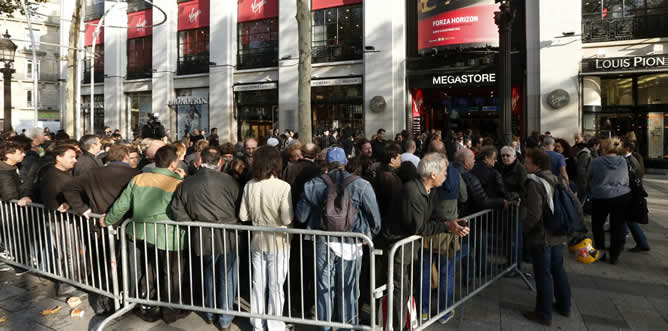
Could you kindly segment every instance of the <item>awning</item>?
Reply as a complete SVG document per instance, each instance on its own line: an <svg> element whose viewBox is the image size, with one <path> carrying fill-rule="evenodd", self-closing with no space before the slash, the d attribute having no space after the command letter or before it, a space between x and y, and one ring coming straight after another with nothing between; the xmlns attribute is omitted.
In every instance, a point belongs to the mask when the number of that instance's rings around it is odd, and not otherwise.
<svg viewBox="0 0 668 331"><path fill-rule="evenodd" d="M634 74L639 75L645 74L668 73L668 68L661 68L657 69L653 69L631 70L625 70L609 71L587 72L583 72L579 73L579 76L612 76L625 75Z"/></svg>

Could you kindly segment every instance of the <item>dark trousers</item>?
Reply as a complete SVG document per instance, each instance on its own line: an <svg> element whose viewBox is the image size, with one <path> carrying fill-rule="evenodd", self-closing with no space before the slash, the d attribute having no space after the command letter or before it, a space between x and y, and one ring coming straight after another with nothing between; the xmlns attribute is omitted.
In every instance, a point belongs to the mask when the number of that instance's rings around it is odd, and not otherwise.
<svg viewBox="0 0 668 331"><path fill-rule="evenodd" d="M289 269L290 267L289 279L285 282L284 289L285 293L288 293L288 281L290 285L289 291L290 301L289 305L293 317L310 318L312 310L315 303L314 270L314 245L312 240L307 240L297 235L292 238L290 253L290 260ZM288 305L286 301L284 308L286 315L287 313ZM304 311L302 317L302 304Z"/></svg>
<svg viewBox="0 0 668 331"><path fill-rule="evenodd" d="M624 247L625 241L625 226L631 197L630 193L622 196L609 199L592 199L592 229L594 240L594 245L597 250L605 250L605 235L603 226L608 216L610 220L610 226L611 240L609 252L611 261L616 260L619 256Z"/></svg>
<svg viewBox="0 0 668 331"><path fill-rule="evenodd" d="M564 245L544 246L530 245L530 250L533 261L533 269L537 294L536 295L535 312L543 319L549 321L552 319L552 298L555 297L557 309L564 313L570 312L571 300L571 293L567 275L563 265L564 257Z"/></svg>

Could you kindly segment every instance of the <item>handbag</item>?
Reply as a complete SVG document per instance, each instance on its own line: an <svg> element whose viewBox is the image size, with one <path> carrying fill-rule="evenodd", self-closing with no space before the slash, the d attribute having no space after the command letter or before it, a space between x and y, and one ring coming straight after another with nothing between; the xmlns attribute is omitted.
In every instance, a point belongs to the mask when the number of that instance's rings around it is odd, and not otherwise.
<svg viewBox="0 0 668 331"><path fill-rule="evenodd" d="M642 179L631 169L631 164L627 157L626 159L629 179L629 183L631 190L631 202L629 208L629 218L627 222L643 224L648 224L648 210L646 198L648 195L642 183Z"/></svg>

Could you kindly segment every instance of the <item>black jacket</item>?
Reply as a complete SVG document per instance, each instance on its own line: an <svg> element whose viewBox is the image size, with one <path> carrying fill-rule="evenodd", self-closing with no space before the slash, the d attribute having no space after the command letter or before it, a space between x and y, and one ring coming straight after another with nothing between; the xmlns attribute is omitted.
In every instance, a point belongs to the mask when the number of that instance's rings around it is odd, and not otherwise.
<svg viewBox="0 0 668 331"><path fill-rule="evenodd" d="M73 176L77 177L85 174L91 170L97 168L102 167L103 165L102 161L92 154L86 151L84 151L82 155L78 158L73 171Z"/></svg>
<svg viewBox="0 0 668 331"><path fill-rule="evenodd" d="M497 170L481 162L476 162L475 166L469 172L477 177L484 191L485 191L489 198L503 198L507 200L512 200L512 198L506 190L504 182L500 172Z"/></svg>
<svg viewBox="0 0 668 331"><path fill-rule="evenodd" d="M238 209L240 201L240 189L235 179L229 175L212 169L201 167L195 175L187 177L179 186L174 194L170 208L172 218L178 222L199 222L233 224L238 223ZM191 233L192 245L197 256L212 255L211 230L204 228L200 239L200 230L195 227ZM223 231L218 229L214 231L215 254L233 251L236 246L234 231L226 231L226 238L223 240ZM200 251L200 242L202 247Z"/></svg>
<svg viewBox="0 0 668 331"><path fill-rule="evenodd" d="M382 221L389 220L392 218L392 206L401 203L402 197L401 192L403 185L402 181L397 174L397 171L387 165L382 165L377 172L372 185L375 192Z"/></svg>
<svg viewBox="0 0 668 331"><path fill-rule="evenodd" d="M463 179L467 187L468 199L465 203L459 206L459 210L460 216L466 216L487 209L504 208L504 198L490 198L487 194L476 176L465 170L465 168L458 163L455 163L454 166L459 169Z"/></svg>
<svg viewBox="0 0 668 331"><path fill-rule="evenodd" d="M501 163L499 163L499 170L502 176L505 188L507 192L514 192L518 194L523 200L526 196L526 179L528 174L525 166L516 159L514 163L509 166L504 165Z"/></svg>
<svg viewBox="0 0 668 331"><path fill-rule="evenodd" d="M322 173L319 167L312 161L304 159L300 159L295 163L290 164L284 171L283 174L282 179L291 185L291 191L293 206L295 208L304 190L304 185L312 179L321 175ZM295 226L299 226L302 222L295 222Z"/></svg>
<svg viewBox="0 0 668 331"><path fill-rule="evenodd" d="M132 168L127 164L120 162L112 162L105 167L94 169L84 175L76 177L70 182L64 185L63 190L63 195L70 206L76 213L81 215L90 208L93 213L101 214L106 213L111 206L132 178L140 173L139 169Z"/></svg>
<svg viewBox="0 0 668 331"><path fill-rule="evenodd" d="M38 153L32 150L28 150L24 153L26 154L19 168L19 174L21 181L21 190L26 196L30 196L34 201L37 196L38 195L33 192L33 188L38 179L40 167L40 157Z"/></svg>
<svg viewBox="0 0 668 331"><path fill-rule="evenodd" d="M400 193L402 197L401 202L393 206L389 214L394 216L388 221L383 220L383 225L382 230L383 236L389 244L411 235L420 235L425 236L447 232L447 227L445 222L436 220L434 211L438 200L438 191L434 188L428 194L420 178L405 182Z"/></svg>
<svg viewBox="0 0 668 331"><path fill-rule="evenodd" d="M21 180L16 166L12 166L0 160L0 200L3 201L17 200L25 196L22 191Z"/></svg>
<svg viewBox="0 0 668 331"><path fill-rule="evenodd" d="M69 171L62 171L53 166L49 166L48 168L41 172L39 181L41 201L47 210L56 210L62 203L66 201L63 194L63 189L65 185L71 181L73 177Z"/></svg>

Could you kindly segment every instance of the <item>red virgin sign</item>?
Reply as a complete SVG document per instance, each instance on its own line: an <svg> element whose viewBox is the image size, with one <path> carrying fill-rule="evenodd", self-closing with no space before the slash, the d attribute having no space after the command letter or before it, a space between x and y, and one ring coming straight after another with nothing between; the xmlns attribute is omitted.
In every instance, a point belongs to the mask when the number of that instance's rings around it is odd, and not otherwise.
<svg viewBox="0 0 668 331"><path fill-rule="evenodd" d="M312 10L317 10L321 9L337 7L354 4L361 3L364 1L362 0L312 0Z"/></svg>
<svg viewBox="0 0 668 331"><path fill-rule="evenodd" d="M127 38L130 39L148 36L152 34L152 28L150 27L152 24L152 9L149 9L136 12L128 13L128 27Z"/></svg>
<svg viewBox="0 0 668 331"><path fill-rule="evenodd" d="M278 0L238 0L238 22L242 22L258 20L278 17Z"/></svg>
<svg viewBox="0 0 668 331"><path fill-rule="evenodd" d="M94 32L100 20L95 20L91 21L85 22L85 31L84 46L88 47L92 45ZM104 26L100 26L100 31L96 40L96 45L103 44L104 40Z"/></svg>
<svg viewBox="0 0 668 331"><path fill-rule="evenodd" d="M189 30L209 26L210 17L209 0L192 0L194 1L183 2L178 5L178 30Z"/></svg>

